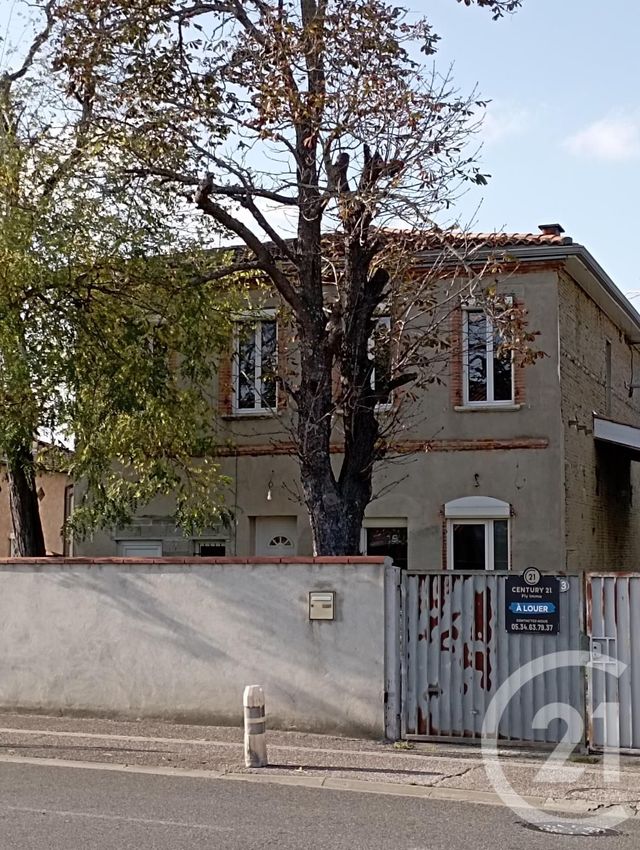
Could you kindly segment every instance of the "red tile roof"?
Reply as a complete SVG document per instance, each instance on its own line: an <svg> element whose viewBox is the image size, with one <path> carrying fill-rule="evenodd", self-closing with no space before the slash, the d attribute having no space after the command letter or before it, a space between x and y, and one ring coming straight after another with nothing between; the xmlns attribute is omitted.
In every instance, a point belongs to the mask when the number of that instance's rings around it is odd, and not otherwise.
<svg viewBox="0 0 640 850"><path fill-rule="evenodd" d="M571 243L571 239L560 234L540 233L525 233L519 232L513 233L499 232L497 233L478 233L460 234L459 238L462 241L484 242L496 245L519 245L523 246L532 245L552 244L559 245Z"/></svg>
<svg viewBox="0 0 640 850"><path fill-rule="evenodd" d="M572 244L572 239L564 236L562 232L543 232L539 233L525 232L470 232L451 230L432 230L419 231L385 229L385 234L392 235L398 238L406 237L407 242L411 242L414 248L426 250L439 248L448 245L452 247L497 248L504 248L525 246L564 245Z"/></svg>

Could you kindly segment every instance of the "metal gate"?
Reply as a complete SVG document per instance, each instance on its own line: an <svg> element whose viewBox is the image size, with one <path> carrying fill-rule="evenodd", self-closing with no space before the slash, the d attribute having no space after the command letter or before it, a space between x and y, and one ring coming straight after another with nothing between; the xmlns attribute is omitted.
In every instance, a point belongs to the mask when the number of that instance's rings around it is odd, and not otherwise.
<svg viewBox="0 0 640 850"><path fill-rule="evenodd" d="M498 724L498 737L504 741L550 744L560 741L578 743L584 740L583 723L585 698L584 673L580 666L550 670L525 682L518 672L526 663L553 652L581 649L583 582L579 576L568 576L568 590L561 594L559 634L507 634L505 620L505 579L514 573L457 572L409 573L404 578L403 735L408 738L429 739L480 739L486 710L501 684L516 672L512 696ZM571 707L573 721L567 725L555 715L545 716L545 708L559 704Z"/></svg>
<svg viewBox="0 0 640 850"><path fill-rule="evenodd" d="M591 648L591 662L589 666L589 741L592 748L598 750L640 751L640 575L617 574L587 576L587 626Z"/></svg>

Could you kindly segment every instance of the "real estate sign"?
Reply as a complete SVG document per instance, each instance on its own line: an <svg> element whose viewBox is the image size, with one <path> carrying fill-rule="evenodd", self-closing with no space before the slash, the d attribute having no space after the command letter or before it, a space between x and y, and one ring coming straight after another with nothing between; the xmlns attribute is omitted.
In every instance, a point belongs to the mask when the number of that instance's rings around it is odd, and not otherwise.
<svg viewBox="0 0 640 850"><path fill-rule="evenodd" d="M516 634L537 633L557 634L559 630L560 582L556 576L543 576L535 569L528 569L520 576L507 577L505 589L505 622L507 632Z"/></svg>

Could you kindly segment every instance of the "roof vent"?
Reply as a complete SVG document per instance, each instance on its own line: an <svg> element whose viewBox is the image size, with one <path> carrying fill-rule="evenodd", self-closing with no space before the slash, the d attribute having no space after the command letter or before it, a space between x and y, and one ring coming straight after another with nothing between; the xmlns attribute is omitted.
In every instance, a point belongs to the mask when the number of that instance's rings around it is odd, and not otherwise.
<svg viewBox="0 0 640 850"><path fill-rule="evenodd" d="M563 227L558 223L551 223L549 224L542 224L538 226L543 235L552 236L561 236L565 231Z"/></svg>

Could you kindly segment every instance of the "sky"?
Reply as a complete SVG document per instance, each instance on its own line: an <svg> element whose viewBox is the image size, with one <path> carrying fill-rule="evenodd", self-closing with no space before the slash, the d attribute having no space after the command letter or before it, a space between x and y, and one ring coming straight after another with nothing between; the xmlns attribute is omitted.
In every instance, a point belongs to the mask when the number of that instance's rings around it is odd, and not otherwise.
<svg viewBox="0 0 640 850"><path fill-rule="evenodd" d="M442 38L436 62L443 68L454 62L453 75L459 89L467 91L477 84L483 97L491 100L481 135L483 170L492 175L487 188L467 194L459 207L462 219L472 216L479 202L473 229L536 232L540 223L559 222L575 241L585 245L619 286L640 307L640 266L635 251L640 245L640 51L640 4L635 0L525 0L517 13L494 23L486 10L466 7L452 0L408 0L407 5L413 12L426 15Z"/></svg>
<svg viewBox="0 0 640 850"><path fill-rule="evenodd" d="M624 292L640 307L640 268L634 250L640 242L640 222L636 207L640 198L640 55L637 44L640 33L640 2L632 0L525 0L520 11L495 23L486 11L449 0L404 0L413 16L426 15L442 38L436 61L443 71L453 64L453 75L458 88L465 93L477 85L482 97L491 101L480 137L482 170L492 175L487 187L470 191L459 204L458 217L479 230L537 231L537 224L559 221L574 240L585 245ZM0 0L0 32L4 33L11 12L15 12L9 29L15 38L24 28L16 14L16 0Z"/></svg>

